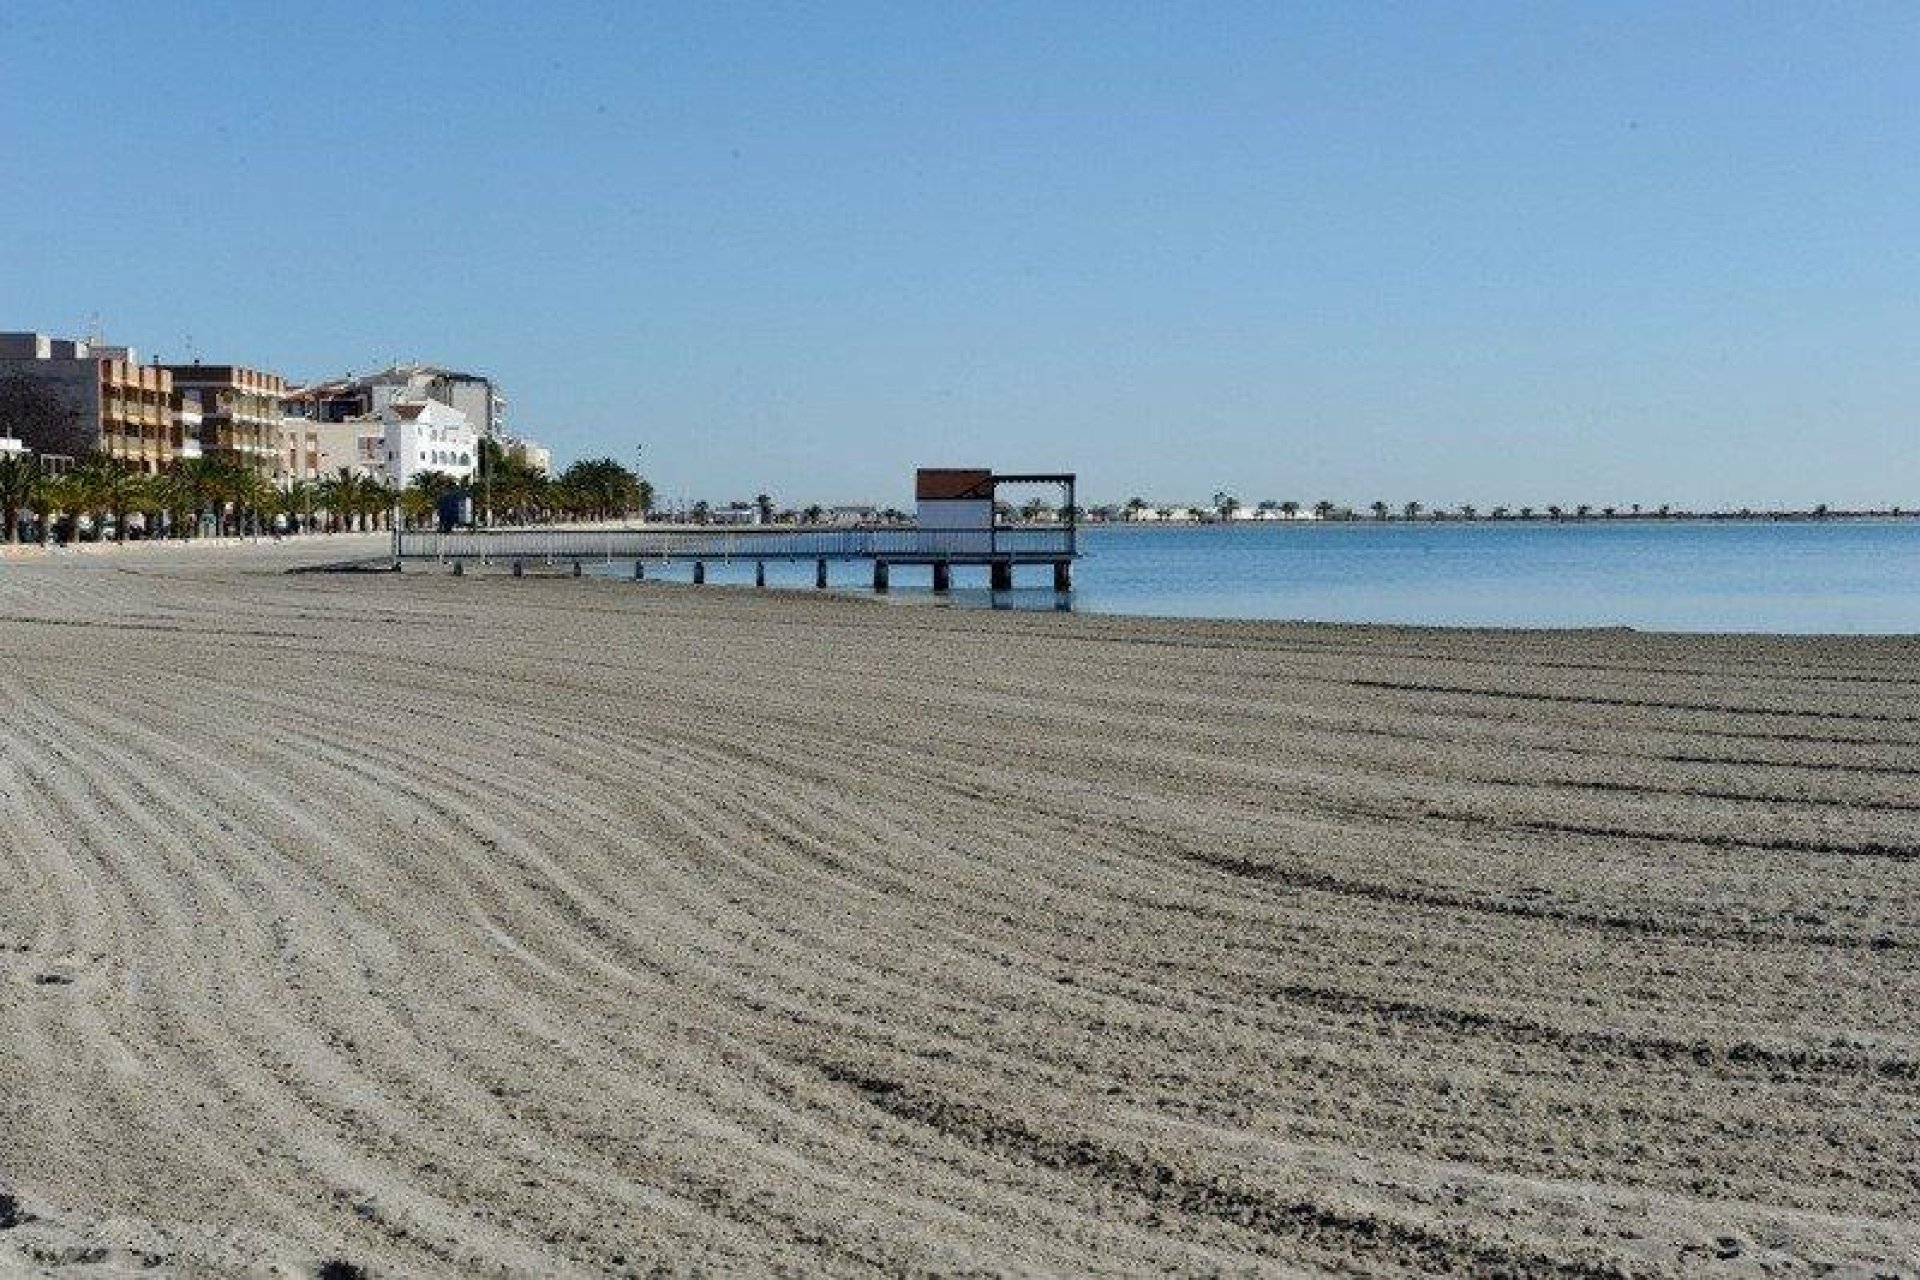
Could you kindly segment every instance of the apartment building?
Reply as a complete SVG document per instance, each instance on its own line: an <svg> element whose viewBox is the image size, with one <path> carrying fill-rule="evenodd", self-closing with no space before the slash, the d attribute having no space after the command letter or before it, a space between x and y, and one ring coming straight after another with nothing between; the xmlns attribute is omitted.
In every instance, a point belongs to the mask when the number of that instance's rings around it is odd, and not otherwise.
<svg viewBox="0 0 1920 1280"><path fill-rule="evenodd" d="M197 363L162 366L183 399L190 393L197 396L201 416L200 447L204 455L243 465L267 477L274 475L281 445L280 428L288 384L280 375L235 365L212 365Z"/></svg>
<svg viewBox="0 0 1920 1280"><path fill-rule="evenodd" d="M506 397L489 377L429 364L400 364L369 374L348 376L295 388L289 395L288 413L321 421L338 422L380 415L393 403L431 400L460 411L475 430L496 439L505 433Z"/></svg>
<svg viewBox="0 0 1920 1280"><path fill-rule="evenodd" d="M131 348L77 339L58 339L34 332L0 332L0 377L22 376L47 385L72 409L64 422L37 424L20 438L24 448L54 459L73 459L97 452L152 473L180 460L189 450L190 415L185 419L176 410L173 376L165 366L142 365Z"/></svg>

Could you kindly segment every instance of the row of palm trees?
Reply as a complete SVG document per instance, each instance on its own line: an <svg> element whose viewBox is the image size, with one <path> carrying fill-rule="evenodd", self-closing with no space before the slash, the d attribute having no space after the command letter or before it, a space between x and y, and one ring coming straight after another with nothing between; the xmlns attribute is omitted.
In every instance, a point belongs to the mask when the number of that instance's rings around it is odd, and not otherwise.
<svg viewBox="0 0 1920 1280"><path fill-rule="evenodd" d="M495 520L522 523L550 520L601 519L650 506L651 485L609 458L577 462L556 478L494 452L479 494L451 475L433 470L415 476L404 490L345 467L326 479L278 484L244 463L216 457L191 459L151 474L104 455L93 455L58 473L43 468L33 454L0 455L0 516L8 543L17 540L30 517L36 540L110 536L125 541L137 520L144 535L180 538L289 532L334 532L390 528L395 510L406 527L432 522L449 496L464 492L490 507Z"/></svg>
<svg viewBox="0 0 1920 1280"><path fill-rule="evenodd" d="M95 454L58 473L43 468L33 455L0 456L0 512L6 542L16 541L30 517L36 539L72 540L88 536L127 539L137 518L146 536L195 537L382 527L396 497L390 486L343 469L338 476L317 482L299 481L282 488L246 464L219 458L189 459L159 473L149 473L109 457Z"/></svg>

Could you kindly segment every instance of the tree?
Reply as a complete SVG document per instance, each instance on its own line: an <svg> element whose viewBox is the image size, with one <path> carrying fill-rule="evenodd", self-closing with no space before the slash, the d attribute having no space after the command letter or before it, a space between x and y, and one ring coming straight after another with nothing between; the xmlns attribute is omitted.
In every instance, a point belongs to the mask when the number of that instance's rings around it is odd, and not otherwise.
<svg viewBox="0 0 1920 1280"><path fill-rule="evenodd" d="M36 491L42 482L38 460L33 455L22 453L10 453L0 456L0 516L5 522L4 542L15 543L18 539L21 512L32 507Z"/></svg>
<svg viewBox="0 0 1920 1280"><path fill-rule="evenodd" d="M313 482L295 478L288 483L284 492L284 506L293 517L294 532L311 532L314 521L317 498L317 487Z"/></svg>
<svg viewBox="0 0 1920 1280"><path fill-rule="evenodd" d="M579 460L567 468L557 480L561 505L571 507L572 513L596 519L605 519L635 511L645 512L651 508L653 495L650 483L611 458Z"/></svg>
<svg viewBox="0 0 1920 1280"><path fill-rule="evenodd" d="M803 516L804 521L809 524L818 524L824 516L824 509L818 504L810 504L804 509Z"/></svg>
<svg viewBox="0 0 1920 1280"><path fill-rule="evenodd" d="M1403 505L1403 513L1405 518L1410 521L1417 519L1423 510L1423 504L1418 501L1409 501Z"/></svg>
<svg viewBox="0 0 1920 1280"><path fill-rule="evenodd" d="M128 535L129 515L136 510L144 511L152 496L152 489L144 473L127 464L109 459L102 459L103 466L99 494L105 508L114 518L117 541L125 542Z"/></svg>
<svg viewBox="0 0 1920 1280"><path fill-rule="evenodd" d="M1330 500L1323 499L1316 502L1313 509L1316 516L1323 520L1331 518L1336 508L1334 503Z"/></svg>
<svg viewBox="0 0 1920 1280"><path fill-rule="evenodd" d="M1371 504L1371 510L1376 520L1388 520L1390 509L1389 504L1384 501L1377 500Z"/></svg>
<svg viewBox="0 0 1920 1280"><path fill-rule="evenodd" d="M352 521L359 512L367 481L351 468L342 467L333 475L319 483L319 500L328 513L330 526L335 530L350 529Z"/></svg>
<svg viewBox="0 0 1920 1280"><path fill-rule="evenodd" d="M1289 519L1296 518L1301 508L1301 504L1293 500L1284 500L1279 505L1279 509L1283 515Z"/></svg>
<svg viewBox="0 0 1920 1280"><path fill-rule="evenodd" d="M1462 519L1469 522L1474 521L1477 517L1477 508L1472 504L1462 503L1459 507L1459 512Z"/></svg>
<svg viewBox="0 0 1920 1280"><path fill-rule="evenodd" d="M30 443L37 451L46 452L50 444L57 448L72 430L78 419L78 411L53 383L21 373L0 376L0 436L17 438Z"/></svg>

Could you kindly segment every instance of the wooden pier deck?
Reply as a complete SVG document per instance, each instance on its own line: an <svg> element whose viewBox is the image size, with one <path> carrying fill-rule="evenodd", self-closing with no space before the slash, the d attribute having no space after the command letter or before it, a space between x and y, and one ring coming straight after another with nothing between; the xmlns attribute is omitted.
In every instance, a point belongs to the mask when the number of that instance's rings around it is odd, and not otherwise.
<svg viewBox="0 0 1920 1280"><path fill-rule="evenodd" d="M885 527L806 529L729 528L725 529L461 530L448 532L396 531L392 553L396 569L410 562L432 562L460 573L466 564L523 566L537 564L633 563L635 577L644 577L647 563L693 563L695 582L703 582L707 563L750 562L762 567L755 577L763 583L765 562L815 562L815 587L828 587L830 563L869 562L874 590L887 591L891 565L931 566L935 591L949 590L954 566L986 566L993 589L1011 588L1016 566L1047 566L1056 590L1071 590L1071 564L1079 555L1076 527L1068 523L1055 527L1002 527L958 530Z"/></svg>

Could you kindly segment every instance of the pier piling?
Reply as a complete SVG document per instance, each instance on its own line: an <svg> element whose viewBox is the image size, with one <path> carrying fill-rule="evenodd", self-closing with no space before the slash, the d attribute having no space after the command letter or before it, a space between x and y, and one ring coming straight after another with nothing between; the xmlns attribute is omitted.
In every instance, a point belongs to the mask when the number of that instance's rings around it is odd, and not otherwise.
<svg viewBox="0 0 1920 1280"><path fill-rule="evenodd" d="M524 576L524 562L520 560L513 561L512 573L515 578L519 578Z"/></svg>
<svg viewBox="0 0 1920 1280"><path fill-rule="evenodd" d="M816 589L826 589L828 585L828 572L826 558L816 559L816 568L815 581Z"/></svg>
<svg viewBox="0 0 1920 1280"><path fill-rule="evenodd" d="M636 581L641 581L645 579L645 569L644 562L636 559L633 569L633 579Z"/></svg>
<svg viewBox="0 0 1920 1280"><path fill-rule="evenodd" d="M886 593L889 589L889 567L887 561L875 559L873 573L873 592L878 593Z"/></svg>
<svg viewBox="0 0 1920 1280"><path fill-rule="evenodd" d="M1056 592L1063 593L1071 591L1071 562L1064 560L1053 562L1053 585Z"/></svg>
<svg viewBox="0 0 1920 1280"><path fill-rule="evenodd" d="M999 560L992 563L989 570L991 591L1010 591L1013 586L1013 567L1011 561Z"/></svg>
<svg viewBox="0 0 1920 1280"><path fill-rule="evenodd" d="M453 576L463 576L463 561L455 560L452 565L451 571Z"/></svg>
<svg viewBox="0 0 1920 1280"><path fill-rule="evenodd" d="M695 560L693 566L693 576L692 580L694 585L701 585L705 583L706 577L706 566L704 560Z"/></svg>
<svg viewBox="0 0 1920 1280"><path fill-rule="evenodd" d="M755 570L755 587L763 589L766 587L766 569L764 561L756 561Z"/></svg>
<svg viewBox="0 0 1920 1280"><path fill-rule="evenodd" d="M937 594L945 594L951 591L951 565L945 561L935 561L932 566L932 589Z"/></svg>

